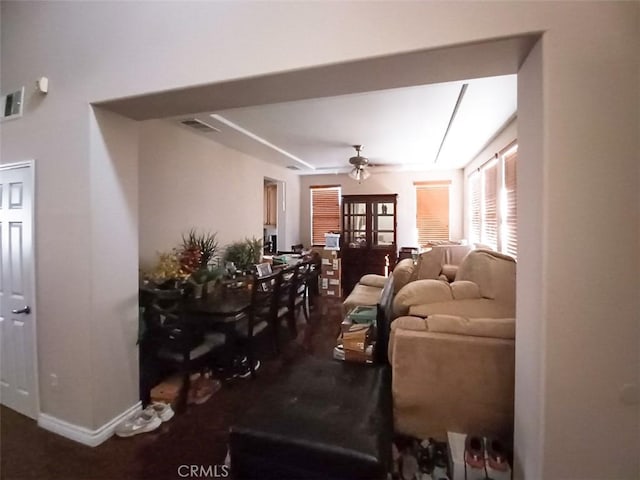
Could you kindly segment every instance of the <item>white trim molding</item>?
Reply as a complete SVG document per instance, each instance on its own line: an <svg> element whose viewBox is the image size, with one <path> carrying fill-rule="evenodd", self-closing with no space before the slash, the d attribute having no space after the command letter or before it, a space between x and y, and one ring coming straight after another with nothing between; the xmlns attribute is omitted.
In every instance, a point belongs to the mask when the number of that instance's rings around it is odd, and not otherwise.
<svg viewBox="0 0 640 480"><path fill-rule="evenodd" d="M98 446L112 436L116 425L131 414L141 410L141 401L137 403L102 426L95 430L90 430L86 428L69 423L47 414L41 413L38 418L38 425L42 428L77 442L92 447Z"/></svg>

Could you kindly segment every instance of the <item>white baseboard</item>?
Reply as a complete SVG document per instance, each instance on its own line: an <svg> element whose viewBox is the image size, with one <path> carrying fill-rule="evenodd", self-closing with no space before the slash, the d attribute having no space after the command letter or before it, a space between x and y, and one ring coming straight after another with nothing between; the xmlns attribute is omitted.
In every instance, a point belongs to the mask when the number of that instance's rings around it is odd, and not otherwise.
<svg viewBox="0 0 640 480"><path fill-rule="evenodd" d="M90 430L84 427L78 426L59 419L48 414L40 413L37 420L38 426L52 432L80 443L92 447L96 447L105 441L113 435L115 426L131 414L141 409L141 401L137 403L96 430Z"/></svg>

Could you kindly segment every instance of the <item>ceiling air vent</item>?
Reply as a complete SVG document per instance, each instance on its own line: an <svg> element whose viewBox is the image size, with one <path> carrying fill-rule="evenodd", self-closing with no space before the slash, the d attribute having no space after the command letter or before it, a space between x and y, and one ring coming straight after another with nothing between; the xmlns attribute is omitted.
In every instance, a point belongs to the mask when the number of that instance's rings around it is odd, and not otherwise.
<svg viewBox="0 0 640 480"><path fill-rule="evenodd" d="M197 130L203 132L220 132L220 130L206 123L194 118L195 119L189 119L180 121L181 124L186 126Z"/></svg>
<svg viewBox="0 0 640 480"><path fill-rule="evenodd" d="M287 169L294 170L300 170L300 168L294 165L290 165L286 167Z"/></svg>

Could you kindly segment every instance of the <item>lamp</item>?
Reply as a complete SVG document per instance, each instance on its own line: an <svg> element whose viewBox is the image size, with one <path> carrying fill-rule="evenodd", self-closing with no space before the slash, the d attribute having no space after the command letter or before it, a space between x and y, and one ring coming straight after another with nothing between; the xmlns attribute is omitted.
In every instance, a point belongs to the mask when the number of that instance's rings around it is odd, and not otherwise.
<svg viewBox="0 0 640 480"><path fill-rule="evenodd" d="M365 168L368 164L368 159L360 154L362 147L361 145L353 145L356 151L356 155L349 159L349 163L355 167L348 173L349 177L359 182L368 178L369 178L370 174Z"/></svg>

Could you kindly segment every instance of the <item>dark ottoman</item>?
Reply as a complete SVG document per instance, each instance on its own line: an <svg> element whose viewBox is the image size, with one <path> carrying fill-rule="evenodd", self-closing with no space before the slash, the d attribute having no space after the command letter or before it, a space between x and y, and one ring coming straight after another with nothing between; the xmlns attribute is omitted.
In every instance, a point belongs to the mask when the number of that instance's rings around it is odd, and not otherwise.
<svg viewBox="0 0 640 480"><path fill-rule="evenodd" d="M266 393L263 401L246 412L241 421L230 429L231 472L234 479L310 480L385 479L391 464L392 421L389 367L346 363L309 357L285 376Z"/></svg>

